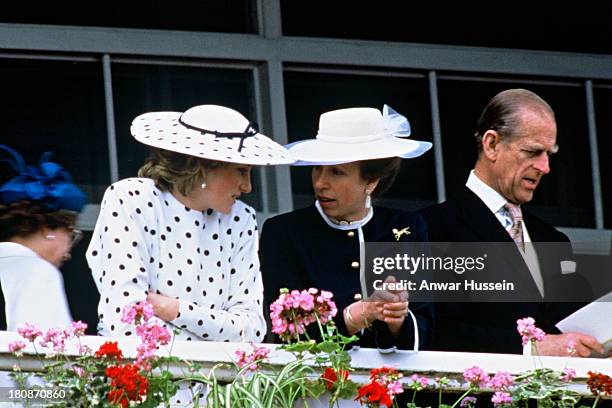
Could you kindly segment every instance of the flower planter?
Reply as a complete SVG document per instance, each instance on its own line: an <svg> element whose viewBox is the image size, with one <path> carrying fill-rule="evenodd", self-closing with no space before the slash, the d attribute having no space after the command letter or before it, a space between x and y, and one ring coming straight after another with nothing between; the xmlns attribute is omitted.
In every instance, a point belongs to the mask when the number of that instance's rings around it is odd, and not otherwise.
<svg viewBox="0 0 612 408"><path fill-rule="evenodd" d="M327 396L323 396L317 399L308 399L303 401L299 401L295 406L297 408L329 408L329 399ZM334 405L334 407L341 408L350 408L363 407L357 401L351 400L338 400Z"/></svg>

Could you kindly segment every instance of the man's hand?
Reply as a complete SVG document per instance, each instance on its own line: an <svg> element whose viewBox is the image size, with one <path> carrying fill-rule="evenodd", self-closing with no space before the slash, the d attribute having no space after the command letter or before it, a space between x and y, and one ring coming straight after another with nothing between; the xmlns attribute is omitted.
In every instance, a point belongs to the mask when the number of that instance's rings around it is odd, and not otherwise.
<svg viewBox="0 0 612 408"><path fill-rule="evenodd" d="M603 347L594 337L579 333L562 333L564 334L553 335L549 334L541 341L537 343L537 352L539 355L550 356L564 356L589 357L594 352L602 354L604 353ZM572 352L572 343L576 352Z"/></svg>
<svg viewBox="0 0 612 408"><path fill-rule="evenodd" d="M147 296L147 301L153 305L155 316L167 322L174 320L178 316L179 310L179 303L178 299L172 298L165 295L152 293L150 291Z"/></svg>

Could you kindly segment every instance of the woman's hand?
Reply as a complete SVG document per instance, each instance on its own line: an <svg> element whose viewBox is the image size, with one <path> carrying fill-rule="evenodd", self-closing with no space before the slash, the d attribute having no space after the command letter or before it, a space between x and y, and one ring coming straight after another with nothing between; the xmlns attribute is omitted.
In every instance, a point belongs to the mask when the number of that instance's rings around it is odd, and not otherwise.
<svg viewBox="0 0 612 408"><path fill-rule="evenodd" d="M408 301L408 292L404 290L385 290L381 291L376 291L373 296L380 300L378 303L378 319L388 324L390 330L393 335L397 336L401 328L408 313L409 302ZM390 276L385 279L385 283L391 283L396 281L393 276Z"/></svg>
<svg viewBox="0 0 612 408"><path fill-rule="evenodd" d="M397 336L408 312L408 308L409 302L398 296L388 298L395 300L385 302L368 300L355 302L348 306L344 311L345 323L351 335L362 329L369 327L375 319L387 323L392 334Z"/></svg>
<svg viewBox="0 0 612 408"><path fill-rule="evenodd" d="M408 312L409 301L399 301L401 302L383 303L381 313L383 319L379 319L383 321L388 325L391 332L394 336L398 335L401 328Z"/></svg>
<svg viewBox="0 0 612 408"><path fill-rule="evenodd" d="M373 321L379 318L379 305L377 302L365 301L357 301L344 308L343 313L344 319L349 335L353 335L357 332L370 326Z"/></svg>
<svg viewBox="0 0 612 408"><path fill-rule="evenodd" d="M179 303L178 299L172 298L165 295L152 293L150 291L147 296L147 301L153 305L155 316L167 322L174 320L178 316L179 310Z"/></svg>

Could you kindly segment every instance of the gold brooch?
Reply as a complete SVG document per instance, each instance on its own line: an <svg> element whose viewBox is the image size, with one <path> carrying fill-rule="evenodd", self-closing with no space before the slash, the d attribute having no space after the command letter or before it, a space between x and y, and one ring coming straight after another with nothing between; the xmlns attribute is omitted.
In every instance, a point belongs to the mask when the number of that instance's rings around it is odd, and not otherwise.
<svg viewBox="0 0 612 408"><path fill-rule="evenodd" d="M395 237L396 241L399 241L402 235L408 235L412 232L409 231L409 227L402 228L404 229L399 230L395 228L392 229L392 231Z"/></svg>

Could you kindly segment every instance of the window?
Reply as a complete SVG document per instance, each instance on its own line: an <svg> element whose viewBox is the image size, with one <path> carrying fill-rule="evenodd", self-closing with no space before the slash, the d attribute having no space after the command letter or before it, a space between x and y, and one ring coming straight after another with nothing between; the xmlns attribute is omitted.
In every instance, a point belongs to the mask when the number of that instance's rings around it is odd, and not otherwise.
<svg viewBox="0 0 612 408"><path fill-rule="evenodd" d="M289 142L317 137L319 115L330 110L354 107L373 107L381 109L385 103L409 119L412 129L412 139L432 141L430 106L427 80L419 75L401 77L305 72L288 70L284 73L285 85ZM436 191L433 155L431 151L419 158L410 160L403 160L401 173L393 186L379 202L384 205L413 210L436 202ZM291 167L294 204L295 208L307 206L313 202L310 167Z"/></svg>
<svg viewBox="0 0 612 408"><path fill-rule="evenodd" d="M71 250L71 259L62 266L62 273L64 281L64 285L70 308L72 317L76 321L80 320L88 324L88 328L87 333L94 335L98 333L96 328L98 321L97 308L100 297L86 260L85 254L92 236L92 231L84 231L83 239Z"/></svg>
<svg viewBox="0 0 612 408"><path fill-rule="evenodd" d="M462 2L454 3L430 2L373 2L359 3L281 0L283 34L289 36L318 37L437 44L487 47L611 54L612 44L609 40L612 36L608 10L598 10L591 5L555 7L553 19L550 7L530 3L528 13L521 7L507 7L501 12L493 12L477 3ZM442 10L450 18L441 18Z"/></svg>
<svg viewBox="0 0 612 408"><path fill-rule="evenodd" d="M557 141L561 150L551 158L551 172L543 178L529 207L537 215L556 226L593 228L595 224L594 220L592 180L585 98L585 90L578 84L552 84L518 81L511 82L503 79L495 79L478 81L470 78L451 77L440 75L438 85L445 174L447 191L449 195L465 184L470 170L476 161L477 153L473 135L479 115L489 99L502 90L512 88L526 88L536 93L548 102L555 112L558 130Z"/></svg>
<svg viewBox="0 0 612 408"><path fill-rule="evenodd" d="M233 0L229 2L225 0L188 2L152 1L147 2L107 1L100 3L91 2L74 4L64 2L42 3L33 6L27 3L15 3L3 9L0 21L7 23L43 24L56 25L111 27L174 30L243 33L257 33L255 6L255 0Z"/></svg>
<svg viewBox="0 0 612 408"><path fill-rule="evenodd" d="M51 160L60 164L72 175L76 183L84 190L89 202L98 203L110 180L108 160L107 138L103 89L102 66L100 62L22 60L4 59L0 58L0 89L2 89L3 107L0 111L0 119L3 124L0 143L6 144L20 152L29 164L36 164L44 152L48 151L53 153Z"/></svg>
<svg viewBox="0 0 612 408"><path fill-rule="evenodd" d="M612 118L609 116L612 111L612 86L608 85L594 86L594 92L595 112L597 128L600 167L604 214L604 222L605 228L612 229L612 164L609 159L612 158Z"/></svg>

